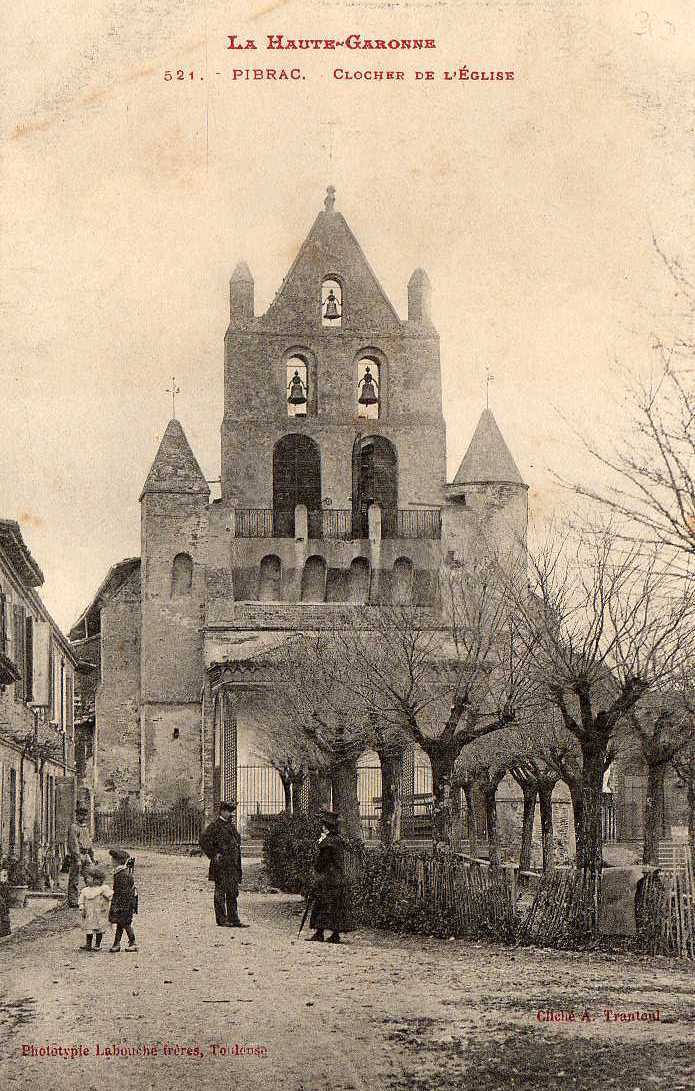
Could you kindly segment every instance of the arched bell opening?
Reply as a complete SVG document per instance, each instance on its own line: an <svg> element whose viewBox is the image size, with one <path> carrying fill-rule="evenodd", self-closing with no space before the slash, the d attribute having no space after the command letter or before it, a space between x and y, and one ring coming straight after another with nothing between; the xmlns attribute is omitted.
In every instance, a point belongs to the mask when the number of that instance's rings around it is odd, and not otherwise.
<svg viewBox="0 0 695 1091"><path fill-rule="evenodd" d="M363 436L356 439L353 449L353 523L354 533L357 538L367 538L369 534L368 512L370 504L377 503L381 510L381 537L392 537L396 535L398 512L398 461L395 446L383 436Z"/></svg>
<svg viewBox="0 0 695 1091"><path fill-rule="evenodd" d="M287 359L286 366L287 398L287 412L289 417L307 417L310 393L309 382L309 369L306 361L301 355L292 355Z"/></svg>
<svg viewBox="0 0 695 1091"><path fill-rule="evenodd" d="M362 356L357 363L357 414L359 418L376 420L380 417L381 395L381 365L376 358L369 356Z"/></svg>
<svg viewBox="0 0 695 1091"><path fill-rule="evenodd" d="M339 281L333 277L328 277L323 280L321 288L321 319L323 328L340 328L342 324L343 306L343 298L342 287Z"/></svg>
<svg viewBox="0 0 695 1091"><path fill-rule="evenodd" d="M321 537L322 516L321 511L321 458L318 446L310 437L296 433L285 436L276 443L273 452L273 536L278 537L295 537L295 508L302 503L308 512L309 537Z"/></svg>

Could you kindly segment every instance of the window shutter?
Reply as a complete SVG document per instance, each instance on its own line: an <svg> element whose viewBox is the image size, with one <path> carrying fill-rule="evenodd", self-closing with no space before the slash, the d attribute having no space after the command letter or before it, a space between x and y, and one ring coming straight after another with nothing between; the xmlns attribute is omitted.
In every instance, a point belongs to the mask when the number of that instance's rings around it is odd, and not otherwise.
<svg viewBox="0 0 695 1091"><path fill-rule="evenodd" d="M25 614L24 607L20 604L15 604L13 608L14 642L15 664L22 674L15 684L15 698L18 702L24 700L25 692L25 673L26 669L25 642Z"/></svg>
<svg viewBox="0 0 695 1091"><path fill-rule="evenodd" d="M34 675L33 652L33 617L27 616L25 620L25 654L24 658L25 666L25 687L24 697L25 701L29 702L33 701L33 679Z"/></svg>

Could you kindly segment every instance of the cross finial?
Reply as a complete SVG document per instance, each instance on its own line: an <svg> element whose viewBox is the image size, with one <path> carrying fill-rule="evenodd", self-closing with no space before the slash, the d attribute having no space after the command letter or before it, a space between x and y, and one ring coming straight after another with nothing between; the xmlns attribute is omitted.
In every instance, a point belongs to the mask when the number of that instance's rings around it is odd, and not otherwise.
<svg viewBox="0 0 695 1091"><path fill-rule="evenodd" d="M175 404L176 395L180 393L180 388L176 384L175 377L172 377L171 383L171 387L167 388L166 392L170 394L172 398L172 418L176 419Z"/></svg>
<svg viewBox="0 0 695 1091"><path fill-rule="evenodd" d="M490 383L494 381L494 375L490 371L487 366L485 370L486 372L486 409L489 409L489 389Z"/></svg>
<svg viewBox="0 0 695 1091"><path fill-rule="evenodd" d="M336 191L334 186L330 185L327 188L324 206L326 211L332 211L334 207L335 203Z"/></svg>

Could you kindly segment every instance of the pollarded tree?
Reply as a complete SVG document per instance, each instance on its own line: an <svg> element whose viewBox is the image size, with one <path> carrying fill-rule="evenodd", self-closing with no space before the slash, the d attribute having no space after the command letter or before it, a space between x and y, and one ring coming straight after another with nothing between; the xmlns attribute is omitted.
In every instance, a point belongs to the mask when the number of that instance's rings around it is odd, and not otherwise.
<svg viewBox="0 0 695 1091"><path fill-rule="evenodd" d="M695 733L695 698L689 672L665 688L660 687L651 692L627 717L625 724L647 769L647 791L645 803L643 861L648 864L659 865L659 842L665 819L664 808L664 791L667 772L681 763L692 747Z"/></svg>
<svg viewBox="0 0 695 1091"><path fill-rule="evenodd" d="M540 687L559 711L567 731L577 739L582 758L579 836L577 840L577 863L597 874L602 862L601 807L603 776L609 762L616 728L650 691L678 676L687 658L695 630L695 589L664 572L657 550L647 556L641 543L627 549L615 540L609 527L603 534L589 533L585 538L552 540L530 558L530 594L515 593L520 630L534 652L534 667Z"/></svg>
<svg viewBox="0 0 695 1091"><path fill-rule="evenodd" d="M362 838L357 787L357 763L361 754L369 748L370 733L365 711L340 681L340 668L329 634L319 633L297 633L278 646L270 656L277 678L271 694L273 718L281 734L285 728L297 745L295 752L304 755L311 781L316 787L316 803L327 807L330 797L341 818L345 835L354 840Z"/></svg>
<svg viewBox="0 0 695 1091"><path fill-rule="evenodd" d="M531 675L527 668L533 656L533 647L519 636L501 575L495 560L482 557L470 570L449 566L442 570L440 582L441 600L438 609L425 609L412 605L375 606L370 608L361 628L335 628L327 639L344 693L387 732L401 732L423 749L430 759L433 780L435 841L451 843L451 809L449 803L456 759L466 745L513 722L519 708L529 699Z"/></svg>

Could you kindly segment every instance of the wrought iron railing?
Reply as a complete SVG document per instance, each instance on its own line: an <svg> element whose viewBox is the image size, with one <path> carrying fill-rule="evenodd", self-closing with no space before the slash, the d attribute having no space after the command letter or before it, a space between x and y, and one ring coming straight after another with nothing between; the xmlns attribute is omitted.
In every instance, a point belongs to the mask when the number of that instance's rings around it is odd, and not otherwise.
<svg viewBox="0 0 695 1091"><path fill-rule="evenodd" d="M235 513L235 536L242 538L261 538L273 536L273 509L246 509L236 508Z"/></svg>
<svg viewBox="0 0 695 1091"><path fill-rule="evenodd" d="M439 540L441 536L441 511L437 508L427 509L395 509L381 511L381 537L417 540ZM308 533L310 539L347 540L358 540L369 537L368 517L365 510L354 515L350 509L324 509L308 512ZM295 537L295 516L292 510L254 509L238 508L235 513L235 536L241 538Z"/></svg>
<svg viewBox="0 0 695 1091"><path fill-rule="evenodd" d="M352 511L349 509L324 509L322 513L322 530L324 538L338 540L351 540L353 537L352 518Z"/></svg>

